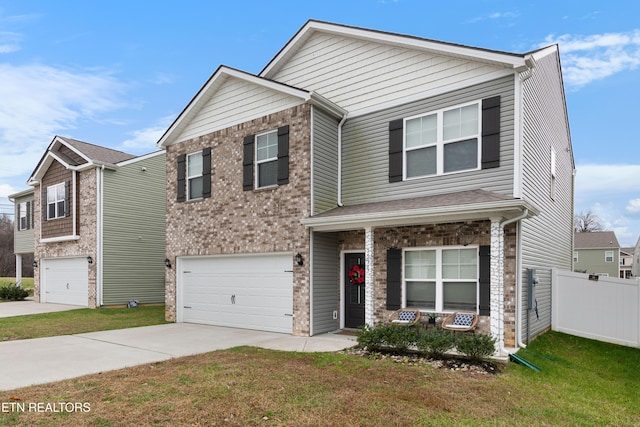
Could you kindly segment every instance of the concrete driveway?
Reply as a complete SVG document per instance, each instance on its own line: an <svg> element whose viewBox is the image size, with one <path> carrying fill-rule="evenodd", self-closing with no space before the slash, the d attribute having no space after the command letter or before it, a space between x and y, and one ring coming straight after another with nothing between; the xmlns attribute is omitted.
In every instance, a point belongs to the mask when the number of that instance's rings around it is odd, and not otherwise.
<svg viewBox="0 0 640 427"><path fill-rule="evenodd" d="M31 385L51 382L175 358L245 345L277 350L307 352L327 352L336 351L356 345L355 336L332 334L324 334L311 337L298 337L285 334L184 323L174 323L154 326L25 340L0 342L0 390L11 390Z"/></svg>
<svg viewBox="0 0 640 427"><path fill-rule="evenodd" d="M86 308L84 307L62 304L42 303L38 303L30 299L22 301L13 301L0 303L0 318L7 317L11 317L23 315L47 313L51 312L66 311L75 309Z"/></svg>

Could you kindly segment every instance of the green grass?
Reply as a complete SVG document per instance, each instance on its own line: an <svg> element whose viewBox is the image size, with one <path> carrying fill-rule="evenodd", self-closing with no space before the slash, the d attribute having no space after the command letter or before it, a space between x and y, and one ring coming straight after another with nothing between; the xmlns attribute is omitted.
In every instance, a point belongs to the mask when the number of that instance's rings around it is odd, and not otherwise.
<svg viewBox="0 0 640 427"><path fill-rule="evenodd" d="M386 359L373 359L337 353L296 353L241 347L145 365L0 393L0 402L88 402L92 410L87 413L58 414L46 413L0 413L0 425L47 426L110 425L263 425L296 426L302 425L387 426L392 425L427 426L640 426L640 349L616 346L551 332L537 338L521 356L543 368L539 373L511 362L499 375L454 372L425 365L396 363Z"/></svg>
<svg viewBox="0 0 640 427"><path fill-rule="evenodd" d="M78 309L67 311L32 315L28 315L4 318L0 318L0 341L35 338L91 332L161 324L166 323L164 315L165 307L161 306L143 306L135 309L119 308Z"/></svg>

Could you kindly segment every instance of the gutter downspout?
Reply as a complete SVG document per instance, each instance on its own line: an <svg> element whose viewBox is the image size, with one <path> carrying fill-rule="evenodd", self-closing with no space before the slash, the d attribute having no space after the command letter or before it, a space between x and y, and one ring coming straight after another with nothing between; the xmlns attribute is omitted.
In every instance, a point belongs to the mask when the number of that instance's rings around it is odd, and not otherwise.
<svg viewBox="0 0 640 427"><path fill-rule="evenodd" d="M526 348L526 346L522 341L520 329L520 319L522 286L521 271L521 256L520 252L521 244L520 240L521 236L521 232L517 232L517 253L518 251L516 270L516 302L515 306L516 332L516 345L522 348ZM529 215L529 209L525 208L522 214L514 218L501 222L500 227L504 233L504 227L510 224L523 219ZM499 350L506 352L504 346Z"/></svg>
<svg viewBox="0 0 640 427"><path fill-rule="evenodd" d="M343 207L342 196L342 128L347 119L348 113L345 113L342 118L338 125L338 137L337 158L338 162L337 167L338 171L337 176L337 207Z"/></svg>

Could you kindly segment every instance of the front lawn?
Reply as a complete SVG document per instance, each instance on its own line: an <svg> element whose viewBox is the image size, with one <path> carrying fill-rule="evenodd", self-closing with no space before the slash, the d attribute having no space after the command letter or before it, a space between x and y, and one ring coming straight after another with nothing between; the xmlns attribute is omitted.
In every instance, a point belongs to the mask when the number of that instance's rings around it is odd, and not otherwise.
<svg viewBox="0 0 640 427"><path fill-rule="evenodd" d="M402 425L414 426L465 425L481 426L546 425L599 425L640 426L640 350L601 343L552 332L537 339L521 355L543 369L538 373L512 362L498 375L437 369L430 365L397 363L389 359L375 360L346 354L324 353L291 353L243 347L173 360L0 393L0 401L14 404L13 409L0 414L0 425L122 426L127 425L263 425L296 426L304 425L377 426ZM78 403L83 411L41 412L15 409L15 403L22 403L27 410L31 402L44 404L68 401L73 409Z"/></svg>
<svg viewBox="0 0 640 427"><path fill-rule="evenodd" d="M0 318L0 341L37 338L60 335L65 335L152 325L167 323L164 316L164 305L159 306L142 306L134 309L120 308L77 309L59 312L3 318Z"/></svg>

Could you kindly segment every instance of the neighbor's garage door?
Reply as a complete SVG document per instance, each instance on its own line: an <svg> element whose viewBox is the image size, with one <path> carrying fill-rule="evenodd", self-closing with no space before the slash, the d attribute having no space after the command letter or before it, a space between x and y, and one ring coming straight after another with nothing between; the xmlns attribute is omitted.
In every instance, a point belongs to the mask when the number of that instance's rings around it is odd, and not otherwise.
<svg viewBox="0 0 640 427"><path fill-rule="evenodd" d="M46 259L42 260L41 265L43 269L42 286L42 296L43 302L52 303L58 303L82 306L88 306L88 265L87 258L72 258Z"/></svg>
<svg viewBox="0 0 640 427"><path fill-rule="evenodd" d="M264 255L220 256L196 258L180 258L178 272L181 276L182 297L181 301L182 321L186 322L288 333L292 333L293 299L293 263L291 254L266 254Z"/></svg>

